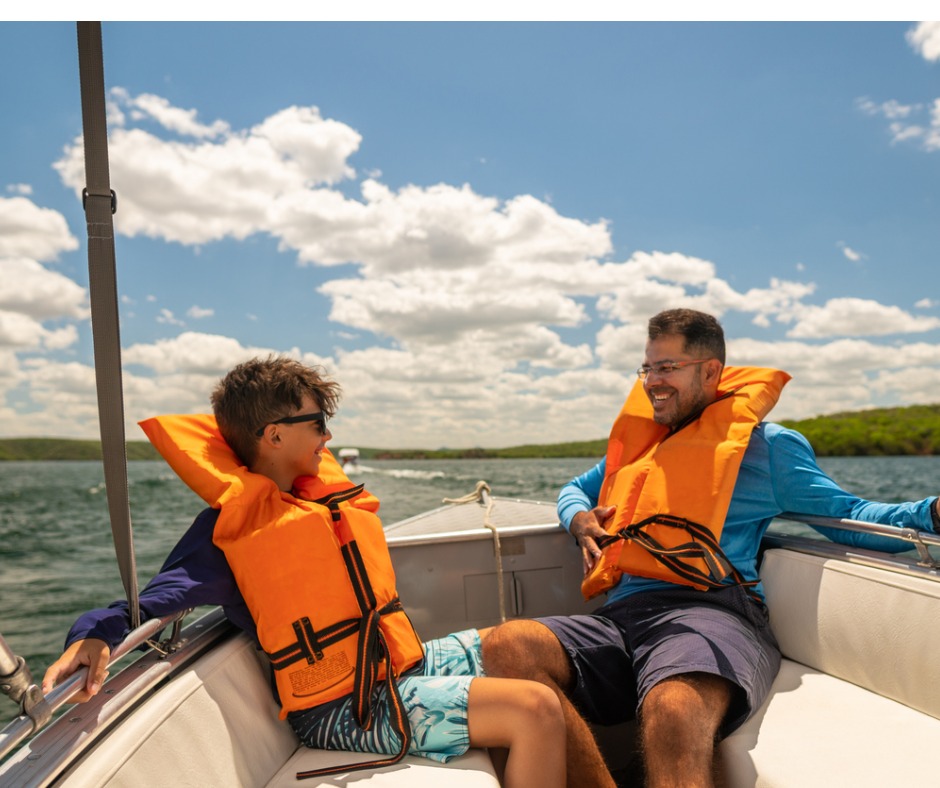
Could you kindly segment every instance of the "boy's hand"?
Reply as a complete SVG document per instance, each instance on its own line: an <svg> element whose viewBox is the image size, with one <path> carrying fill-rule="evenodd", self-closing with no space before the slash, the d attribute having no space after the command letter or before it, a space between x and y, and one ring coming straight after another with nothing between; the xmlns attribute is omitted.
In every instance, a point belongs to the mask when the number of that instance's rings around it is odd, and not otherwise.
<svg viewBox="0 0 940 788"><path fill-rule="evenodd" d="M74 642L47 670L42 681L42 692L47 695L57 684L66 679L82 667L87 665L88 671L84 689L71 698L71 702L84 702L97 694L108 675L107 669L110 656L110 648L106 642L98 639L90 638Z"/></svg>

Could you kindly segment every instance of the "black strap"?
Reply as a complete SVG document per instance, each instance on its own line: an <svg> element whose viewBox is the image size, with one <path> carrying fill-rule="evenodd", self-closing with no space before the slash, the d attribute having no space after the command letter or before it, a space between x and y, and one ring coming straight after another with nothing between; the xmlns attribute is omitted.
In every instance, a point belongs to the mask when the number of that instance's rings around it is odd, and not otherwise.
<svg viewBox="0 0 940 788"><path fill-rule="evenodd" d="M685 518L671 515L659 514L627 526L616 533L597 539L597 543L602 549L619 539L630 541L643 548L668 569L691 584L714 590L728 587L729 577L732 583L749 589L757 585L759 581L746 581L721 548L710 529ZM653 524L676 528L688 534L690 541L669 547L653 537L646 529ZM695 560L703 560L708 569L707 573L694 564Z"/></svg>
<svg viewBox="0 0 940 788"><path fill-rule="evenodd" d="M412 734L410 724L398 686L390 668L387 673L388 691L388 701L389 711L392 716L392 724L399 736L401 741L399 752L386 758L377 759L351 764L297 772L295 778L299 780L361 770L381 768L399 763L407 753L412 740ZM380 629L376 628L378 645L387 653L387 646L384 635Z"/></svg>
<svg viewBox="0 0 940 788"><path fill-rule="evenodd" d="M274 670L281 670L301 661L311 664L322 658L324 649L358 633L360 628L360 618L347 619L315 631L308 617L304 617L291 623L298 640L275 652L265 652ZM400 600L396 597L381 608L378 612L380 616L403 611Z"/></svg>
<svg viewBox="0 0 940 788"><path fill-rule="evenodd" d="M298 639L295 643L268 656L275 670L280 670L300 660L305 660L310 664L323 657L323 648L353 635L357 637L356 664L352 697L355 720L364 731L372 727L374 710L373 695L382 660L386 660L386 684L391 722L400 739L400 752L385 758L306 771L296 773L297 780L359 770L379 768L399 763L408 752L413 737L410 724L400 693L386 640L380 625L382 615L404 611L397 597L377 610L377 601L357 542L354 537L340 548L361 614L359 618L339 622L316 632L306 617L292 623ZM348 489L334 492L313 501L330 509L333 522L341 522L342 514L339 504L363 493L364 485L358 485Z"/></svg>
<svg viewBox="0 0 940 788"><path fill-rule="evenodd" d="M140 625L139 597L128 494L118 302L112 213L116 210L116 197L110 187L101 28L100 22L77 22L77 28L83 122L86 187L83 193L88 239L89 283L98 406L104 471L112 534L133 628Z"/></svg>
<svg viewBox="0 0 940 788"><path fill-rule="evenodd" d="M364 490L364 484L360 484L349 488L332 492L310 502L329 507L331 511L332 519L337 522L340 518L339 504L353 499L360 495Z"/></svg>

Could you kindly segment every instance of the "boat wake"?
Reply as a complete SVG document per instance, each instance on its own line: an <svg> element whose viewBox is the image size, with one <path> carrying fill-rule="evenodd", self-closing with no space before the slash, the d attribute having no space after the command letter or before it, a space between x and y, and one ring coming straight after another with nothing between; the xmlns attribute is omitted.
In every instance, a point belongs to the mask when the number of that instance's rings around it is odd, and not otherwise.
<svg viewBox="0 0 940 788"><path fill-rule="evenodd" d="M428 480L443 478L447 475L444 471L438 470L398 469L392 469L378 468L362 465L358 465L357 473L379 475L402 479Z"/></svg>

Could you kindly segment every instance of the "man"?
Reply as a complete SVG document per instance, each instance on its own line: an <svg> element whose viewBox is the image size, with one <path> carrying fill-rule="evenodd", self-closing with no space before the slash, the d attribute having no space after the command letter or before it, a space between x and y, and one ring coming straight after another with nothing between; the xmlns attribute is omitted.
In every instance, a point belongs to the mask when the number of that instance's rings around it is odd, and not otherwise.
<svg viewBox="0 0 940 788"><path fill-rule="evenodd" d="M556 695L537 682L487 678L481 671L480 632L470 630L421 644L398 600L376 499L350 482L325 447L332 436L326 422L336 411L340 388L313 368L286 357L251 360L234 368L212 392L214 420L206 416L160 417L141 424L175 471L212 506L200 514L139 598L143 618L159 617L202 605L222 605L229 619L258 639L271 663L282 714L306 746L391 754L410 752L444 762L474 746L508 751L498 762L505 786L562 786L565 772L564 721ZM84 664L90 668L81 701L100 691L111 651L130 629L126 602L80 616L69 633L64 654L49 667L42 682L45 693ZM369 692L371 669L360 670L372 656L376 675L387 672L386 680Z"/></svg>
<svg viewBox="0 0 940 788"><path fill-rule="evenodd" d="M592 615L509 622L493 630L483 646L487 675L533 678L553 688L562 700L568 731L568 785L610 786L614 784L585 721L608 725L637 717L647 780L650 786L713 786L715 743L740 725L763 703L779 667L780 656L762 599L757 571L759 541L773 518L785 511L871 521L940 532L937 498L893 505L868 502L842 490L819 469L810 446L799 433L762 421L790 376L775 370L725 367L724 331L712 316L681 308L660 313L649 320L648 341L639 379L612 429L605 460L561 489L558 506L560 520L576 539L583 553L586 597L607 592L607 602ZM903 549L886 540L820 528L830 539L885 549Z"/></svg>

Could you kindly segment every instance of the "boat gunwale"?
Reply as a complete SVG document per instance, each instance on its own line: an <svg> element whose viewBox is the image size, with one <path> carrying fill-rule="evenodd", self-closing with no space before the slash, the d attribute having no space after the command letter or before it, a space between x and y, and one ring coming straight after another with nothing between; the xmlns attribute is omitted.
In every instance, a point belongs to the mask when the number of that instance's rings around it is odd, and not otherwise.
<svg viewBox="0 0 940 788"><path fill-rule="evenodd" d="M927 566L914 560L912 556L853 547L819 539L790 534L768 533L763 538L761 544L761 554L769 549L783 549L827 559L879 569L911 577L916 577L940 583L940 565Z"/></svg>
<svg viewBox="0 0 940 788"><path fill-rule="evenodd" d="M486 505L478 500L466 502L448 502L440 506L406 518L385 526L384 531L387 539L397 531L445 512L452 511L460 507L475 504L481 509L485 509ZM494 505L501 503L520 504L550 508L555 511L556 504L551 502L529 499L513 498L498 496L491 496L490 499ZM559 526L557 515L551 524ZM500 528L501 533L506 528Z"/></svg>
<svg viewBox="0 0 940 788"><path fill-rule="evenodd" d="M212 607L182 631L179 647L164 655L152 648L132 661L107 680L101 692L84 703L77 705L52 721L0 763L0 783L11 776L16 784L24 787L46 785L58 779L80 762L102 737L106 736L115 728L159 687L181 673L225 639L238 635L240 631L225 616L221 607ZM74 694L82 688L77 684L68 695ZM17 723L18 717L6 727L11 728Z"/></svg>

